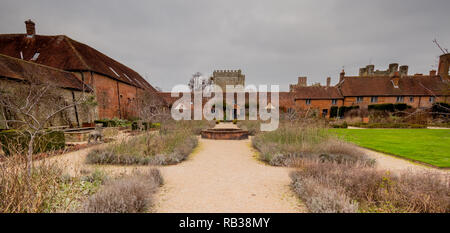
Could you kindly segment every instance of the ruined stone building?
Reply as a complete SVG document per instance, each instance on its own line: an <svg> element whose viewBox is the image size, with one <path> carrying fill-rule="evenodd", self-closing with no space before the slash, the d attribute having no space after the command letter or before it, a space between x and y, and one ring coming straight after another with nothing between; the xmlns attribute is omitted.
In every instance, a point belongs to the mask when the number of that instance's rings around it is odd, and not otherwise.
<svg viewBox="0 0 450 233"><path fill-rule="evenodd" d="M95 114L95 119L114 118L119 118L124 119L131 118L136 116L138 107L136 103L139 96L145 92L157 92L148 82L135 71L91 47L87 45L74 40L64 35L40 35L36 34L35 23L30 20L25 22L26 26L26 34L0 34L0 53L12 57L22 60L42 65L69 72L80 80L92 88L96 96L97 103Z"/></svg>
<svg viewBox="0 0 450 233"><path fill-rule="evenodd" d="M302 109L315 109L319 111L321 116L328 117L332 106L358 106L361 108L366 108L372 104L397 103L404 103L416 108L426 108L431 107L434 102L450 102L450 88L449 67L450 53L440 56L439 68L437 73L434 69L427 75L420 74L408 75L408 66L398 66L398 64L390 64L387 70L381 71L378 70L374 71L374 66L370 65L360 69L359 76L346 76L344 70L340 74L339 84L332 86L330 85L331 79L327 78L327 86L314 86L300 85L300 79L298 84L291 89L295 96L295 106ZM302 79L302 84L307 82Z"/></svg>

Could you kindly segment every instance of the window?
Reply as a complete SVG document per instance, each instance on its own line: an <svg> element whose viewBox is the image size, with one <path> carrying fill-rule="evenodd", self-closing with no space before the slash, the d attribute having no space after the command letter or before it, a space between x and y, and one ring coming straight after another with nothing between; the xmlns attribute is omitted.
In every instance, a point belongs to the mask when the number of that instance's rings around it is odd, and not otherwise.
<svg viewBox="0 0 450 233"><path fill-rule="evenodd" d="M435 97L430 97L429 100L430 103L434 103L435 101Z"/></svg>
<svg viewBox="0 0 450 233"><path fill-rule="evenodd" d="M328 109L323 109L322 112L322 117L325 118L328 114Z"/></svg>
<svg viewBox="0 0 450 233"><path fill-rule="evenodd" d="M332 105L336 105L337 103L337 99L332 99Z"/></svg>
<svg viewBox="0 0 450 233"><path fill-rule="evenodd" d="M363 102L363 97L357 97L356 102L359 103Z"/></svg>
<svg viewBox="0 0 450 233"><path fill-rule="evenodd" d="M306 99L306 105L310 105L311 103L311 99Z"/></svg>
<svg viewBox="0 0 450 233"><path fill-rule="evenodd" d="M371 98L371 103L377 103L378 101L378 97L374 96L372 97Z"/></svg>
<svg viewBox="0 0 450 233"><path fill-rule="evenodd" d="M414 102L414 97L409 97L409 102L412 102L410 103Z"/></svg>
<svg viewBox="0 0 450 233"><path fill-rule="evenodd" d="M402 96L398 96L396 100L397 103L401 103L404 102L404 97Z"/></svg>

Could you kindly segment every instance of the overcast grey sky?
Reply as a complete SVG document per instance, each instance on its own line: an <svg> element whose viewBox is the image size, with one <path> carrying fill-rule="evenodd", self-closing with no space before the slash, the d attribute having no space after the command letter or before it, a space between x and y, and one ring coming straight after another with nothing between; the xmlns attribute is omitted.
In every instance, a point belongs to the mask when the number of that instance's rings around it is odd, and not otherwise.
<svg viewBox="0 0 450 233"><path fill-rule="evenodd" d="M41 1L3 0L0 4L0 33L25 33L24 21L29 18L35 22L37 33L46 35L63 34L91 46L134 69L147 79L151 84L168 91L176 84L187 83L192 74L198 71L209 76L216 69L241 69L246 76L246 84L280 84L283 91L287 90L288 84L295 83L298 76L308 76L308 83L319 82L324 83L327 76L332 77L333 83L337 82L340 71L344 65L347 74L356 75L360 67L373 63L376 69L386 69L390 62L410 65L410 73L428 73L430 69L437 69L437 58L442 52L431 42L435 37L445 47L450 49L450 0L369 1L355 0L287 1L283 0L263 1L167 0L135 1L67 1L53 0Z"/></svg>

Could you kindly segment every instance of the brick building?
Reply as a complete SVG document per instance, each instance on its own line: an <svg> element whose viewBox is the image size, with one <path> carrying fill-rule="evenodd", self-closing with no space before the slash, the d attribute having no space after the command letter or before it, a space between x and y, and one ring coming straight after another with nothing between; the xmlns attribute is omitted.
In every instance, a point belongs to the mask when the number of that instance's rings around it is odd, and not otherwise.
<svg viewBox="0 0 450 233"><path fill-rule="evenodd" d="M23 60L43 65L70 72L80 80L93 88L96 95L98 104L96 108L96 119L110 118L120 118L124 119L133 117L137 115L137 98L144 92L157 92L146 80L133 70L91 47L70 38L64 35L49 36L36 34L35 23L30 20L25 22L26 26L26 34L4 34L0 35L0 53Z"/></svg>

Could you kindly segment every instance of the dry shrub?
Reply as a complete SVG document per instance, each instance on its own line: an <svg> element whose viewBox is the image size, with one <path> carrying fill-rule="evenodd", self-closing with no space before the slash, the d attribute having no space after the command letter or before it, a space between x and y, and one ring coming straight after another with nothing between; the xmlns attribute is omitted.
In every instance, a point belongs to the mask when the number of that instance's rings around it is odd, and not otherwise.
<svg viewBox="0 0 450 233"><path fill-rule="evenodd" d="M339 163L358 164L365 166L375 166L375 160L368 157L364 152L354 145L337 139L331 138L319 144L317 147L320 154L319 157L322 162L326 161Z"/></svg>
<svg viewBox="0 0 450 233"><path fill-rule="evenodd" d="M240 128L248 131L250 135L255 135L259 133L260 131L260 121L245 120L243 121L239 121L237 122L237 126Z"/></svg>
<svg viewBox="0 0 450 233"><path fill-rule="evenodd" d="M179 163L185 159L197 145L198 141L197 137L192 134L190 130L176 130L163 133L149 133L134 137L130 139L115 143L103 148L92 150L87 157L87 163L94 164L121 164L125 165L138 164L144 165L148 164L159 165L167 165Z"/></svg>
<svg viewBox="0 0 450 233"><path fill-rule="evenodd" d="M112 181L107 182L103 188L89 198L85 203L82 210L83 212L100 213L141 213L149 210L149 209L152 204L152 196L158 187L162 185L163 180L159 170L153 168L145 173L137 173Z"/></svg>
<svg viewBox="0 0 450 233"><path fill-rule="evenodd" d="M31 178L29 178L26 167L26 159L22 156L11 156L3 158L0 164L0 212L9 213L42 213L65 212L75 211L79 206L82 200L96 191L106 178L104 173L96 170L94 172L81 177L71 177L63 173L63 165L43 160L36 162L31 174Z"/></svg>
<svg viewBox="0 0 450 233"><path fill-rule="evenodd" d="M199 120L184 120L178 121L172 120L168 120L161 124L160 131L163 134L173 131L174 131L181 130L179 129L190 131L192 134L199 135L203 129L212 128L216 125L215 121Z"/></svg>
<svg viewBox="0 0 450 233"><path fill-rule="evenodd" d="M336 206L347 207L341 203L350 203L345 197L358 202L360 212L415 212L419 213L450 212L450 192L448 188L448 176L445 180L441 174L433 173L421 173L403 172L398 175L368 167L363 164L340 164L333 162L326 162L306 160L298 162L300 169L291 174L294 189L306 202L311 211L316 212L323 210L317 203L323 201L322 206ZM333 203L317 194L323 191L324 187L328 189L334 190L336 197L341 197L334 200L338 203Z"/></svg>
<svg viewBox="0 0 450 233"><path fill-rule="evenodd" d="M296 192L304 199L305 203L310 211L314 213L352 213L357 212L358 208L358 204L356 202L352 202L350 198L343 193L337 190L320 185L314 179L310 178L305 178L298 176L292 176L293 182L293 187Z"/></svg>
<svg viewBox="0 0 450 233"><path fill-rule="evenodd" d="M296 124L282 124L279 129L271 132L267 132L259 134L252 139L252 144L260 153L260 159L268 162L274 166L290 166L298 159L319 159L323 161L331 161L339 163L349 163L353 164L358 163L370 166L374 165L375 161L367 157L364 152L352 144L336 139L330 134L326 128L316 125L298 123Z"/></svg>
<svg viewBox="0 0 450 233"><path fill-rule="evenodd" d="M8 213L27 213L50 212L49 208L53 198L58 191L58 187L61 182L60 176L62 170L54 164L44 163L34 167L31 174L31 177L28 177L26 166L26 159L22 156L13 156L9 157L5 157L3 161L0 165L0 211Z"/></svg>

